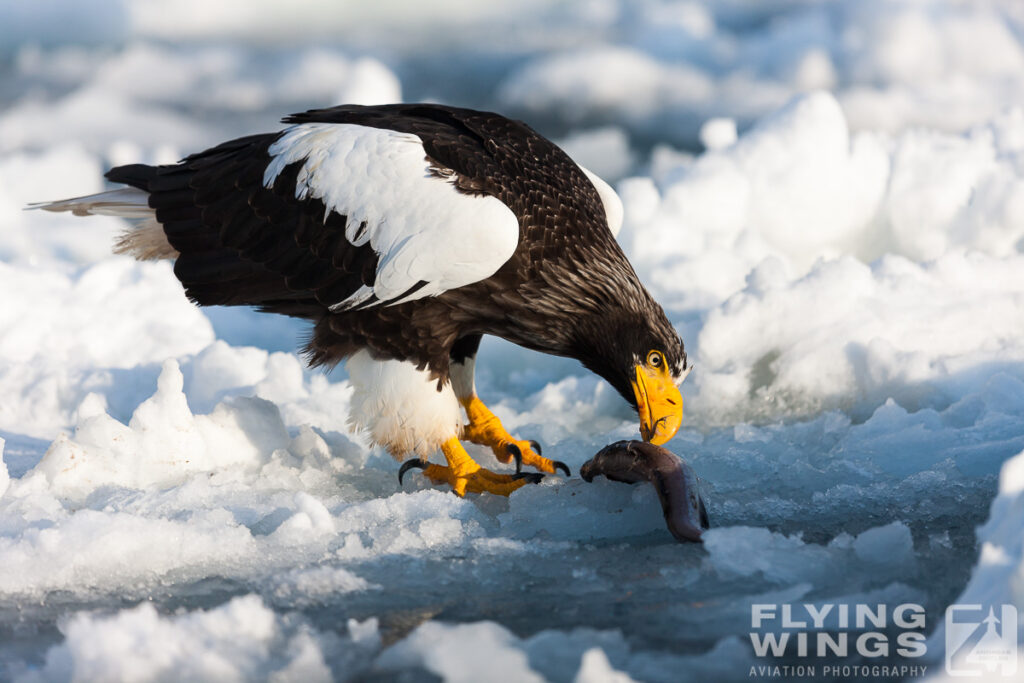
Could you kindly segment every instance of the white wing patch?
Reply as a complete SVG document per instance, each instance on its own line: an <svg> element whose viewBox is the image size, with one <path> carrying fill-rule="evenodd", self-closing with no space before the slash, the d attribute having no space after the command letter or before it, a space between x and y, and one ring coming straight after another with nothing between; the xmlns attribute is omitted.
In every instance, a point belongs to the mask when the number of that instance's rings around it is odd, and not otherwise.
<svg viewBox="0 0 1024 683"><path fill-rule="evenodd" d="M380 256L373 288L364 286L343 301L333 304L330 310L339 311L385 302L389 305L438 294L491 277L512 255L519 241L519 222L511 210L496 197L464 195L450 180L431 174L422 141L415 135L351 124L309 123L292 126L268 149L272 159L264 174L263 185L270 189L286 166L305 160L297 177L296 198L320 198L328 210L347 216L346 238L357 247L368 242ZM406 295L421 280L427 284Z"/></svg>
<svg viewBox="0 0 1024 683"><path fill-rule="evenodd" d="M581 169L593 184L604 206L608 225L613 235L617 237L623 224L624 210L621 199L610 185L598 176L584 167L580 166Z"/></svg>

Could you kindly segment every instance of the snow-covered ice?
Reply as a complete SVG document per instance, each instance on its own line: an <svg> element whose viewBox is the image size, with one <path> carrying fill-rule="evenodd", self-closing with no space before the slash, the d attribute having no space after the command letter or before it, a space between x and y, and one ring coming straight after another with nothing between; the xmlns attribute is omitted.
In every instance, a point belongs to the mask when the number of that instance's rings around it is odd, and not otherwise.
<svg viewBox="0 0 1024 683"><path fill-rule="evenodd" d="M952 602L1024 605L1024 11L1017 2L611 0L597 3L406 3L185 2L173 14L153 0L0 2L0 680L316 680L434 676L449 680L657 681L750 679L750 667L773 663L750 648L751 604L920 604L926 609L929 674L943 671L943 609ZM29 203L99 191L106 167L125 162L163 163L228 137L275 128L281 114L335 103L396 101L404 97L491 108L524 118L617 187L626 208L620 243L684 337L695 370L684 385L685 426L668 446L691 463L702 480L712 522L702 547L673 542L651 487L553 477L509 497L456 497L411 475L399 489L396 462L347 430L352 387L344 371L309 372L297 354L303 324L239 309L198 310L186 301L168 263L137 263L108 252L120 222L22 210ZM637 436L636 418L613 390L577 364L487 340L478 365L479 392L514 433L537 440L574 470L610 441ZM487 451L474 449L483 465L501 467Z"/></svg>

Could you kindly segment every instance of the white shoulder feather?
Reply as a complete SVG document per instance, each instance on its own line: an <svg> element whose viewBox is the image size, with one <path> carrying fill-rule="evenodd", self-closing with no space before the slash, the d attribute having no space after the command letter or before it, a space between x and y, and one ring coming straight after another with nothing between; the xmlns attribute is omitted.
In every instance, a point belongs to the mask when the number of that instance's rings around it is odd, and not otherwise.
<svg viewBox="0 0 1024 683"><path fill-rule="evenodd" d="M613 235L617 237L623 224L624 210L621 199L612 187L597 175L584 167L580 166L580 168L592 182L604 206L608 225Z"/></svg>

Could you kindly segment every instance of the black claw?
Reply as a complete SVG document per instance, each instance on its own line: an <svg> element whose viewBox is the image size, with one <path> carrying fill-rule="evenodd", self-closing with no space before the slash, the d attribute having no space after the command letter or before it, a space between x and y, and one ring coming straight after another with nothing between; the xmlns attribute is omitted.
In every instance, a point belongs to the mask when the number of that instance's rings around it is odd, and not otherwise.
<svg viewBox="0 0 1024 683"><path fill-rule="evenodd" d="M429 463L421 459L412 459L403 463L398 473L399 484L402 485L404 475L409 470L414 468L425 469Z"/></svg>
<svg viewBox="0 0 1024 683"><path fill-rule="evenodd" d="M535 440L530 439L529 442L532 448L538 455L542 455L542 449L540 443Z"/></svg>
<svg viewBox="0 0 1024 683"><path fill-rule="evenodd" d="M525 472L518 472L514 475L511 475L513 480L520 480L524 479L533 484L537 484L543 479L545 475L541 473Z"/></svg>
<svg viewBox="0 0 1024 683"><path fill-rule="evenodd" d="M522 452L516 444L510 442L506 446L506 451L514 457L516 464L516 472L517 474L521 472L522 462Z"/></svg>
<svg viewBox="0 0 1024 683"><path fill-rule="evenodd" d="M555 460L553 461L553 465L556 470L561 470L565 472L566 477L571 477L571 472L568 466L564 462Z"/></svg>

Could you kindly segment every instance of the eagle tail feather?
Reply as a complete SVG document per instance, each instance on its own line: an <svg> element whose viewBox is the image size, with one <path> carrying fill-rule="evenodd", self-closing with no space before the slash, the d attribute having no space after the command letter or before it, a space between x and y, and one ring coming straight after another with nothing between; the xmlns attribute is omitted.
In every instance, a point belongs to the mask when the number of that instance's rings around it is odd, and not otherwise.
<svg viewBox="0 0 1024 683"><path fill-rule="evenodd" d="M149 193L135 187L126 187L99 193L57 201L32 204L27 208L56 212L69 212L77 216L101 215L118 217L140 222L126 229L118 236L113 249L114 253L130 255L139 260L175 259L179 254L169 243L162 227L156 218L155 210L149 206Z"/></svg>

